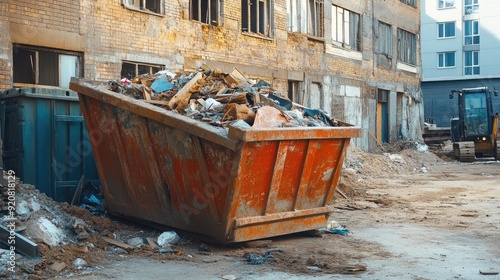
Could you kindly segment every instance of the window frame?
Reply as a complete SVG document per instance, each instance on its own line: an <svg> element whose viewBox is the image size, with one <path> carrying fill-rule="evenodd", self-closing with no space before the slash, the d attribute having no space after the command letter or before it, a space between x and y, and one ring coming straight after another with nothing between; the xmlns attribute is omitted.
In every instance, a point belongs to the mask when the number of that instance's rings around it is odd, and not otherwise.
<svg viewBox="0 0 500 280"><path fill-rule="evenodd" d="M287 30L290 32L300 32L312 36L323 38L325 33L324 22L324 0L286 0L287 16Z"/></svg>
<svg viewBox="0 0 500 280"><path fill-rule="evenodd" d="M447 52L439 52L438 55L438 69L456 68L456 52L454 51L449 51ZM447 54L453 54L453 65L448 65L448 59Z"/></svg>
<svg viewBox="0 0 500 280"><path fill-rule="evenodd" d="M155 15L165 15L165 0L122 0L122 5L128 9L138 11ZM147 3L151 3L153 2L158 6L157 10L152 10L147 7L151 5Z"/></svg>
<svg viewBox="0 0 500 280"><path fill-rule="evenodd" d="M387 55L387 56L392 58L393 52L393 29L392 25L380 21L379 20L377 30L378 28L378 45L377 43L379 53L382 54ZM385 27L385 30L381 30L381 27Z"/></svg>
<svg viewBox="0 0 500 280"><path fill-rule="evenodd" d="M464 54L464 75L468 76L471 75L480 75L479 53L479 51L465 51ZM467 55L469 54L471 55L470 59L471 61L471 65L468 65L467 62ZM467 73L468 71L469 68L471 70L470 74ZM476 69L477 71L477 73L473 73L475 72Z"/></svg>
<svg viewBox="0 0 500 280"><path fill-rule="evenodd" d="M220 0L189 0L190 18L192 20L197 21L215 26L219 26L220 25L219 21L220 17L220 9L221 5ZM203 20L203 14L205 14L207 18ZM206 5L206 7L203 7L204 2Z"/></svg>
<svg viewBox="0 0 500 280"><path fill-rule="evenodd" d="M400 2L404 3L404 4L416 7L417 5L417 0L400 0Z"/></svg>
<svg viewBox="0 0 500 280"><path fill-rule="evenodd" d="M259 37L272 38L274 35L274 13L273 6L274 0L241 0L241 6L242 16L241 29L242 33L249 35L255 35ZM261 12L264 17L262 21L260 20ZM262 1L263 5L256 5L251 3L256 3L260 4ZM256 7L254 11L252 11L252 5ZM254 20L253 13L257 14Z"/></svg>
<svg viewBox="0 0 500 280"><path fill-rule="evenodd" d="M130 80L140 75L149 74L154 74L156 73L152 71L154 67L159 68L159 70L157 71L166 70L165 65L159 64L140 62L134 61L122 60L121 72L120 73L120 78L127 78ZM135 65L135 75L131 76L127 76L123 74L124 70L124 68L123 68L125 64ZM145 67L149 67L149 73L145 73L141 74L139 72L139 68L140 66Z"/></svg>
<svg viewBox="0 0 500 280"><path fill-rule="evenodd" d="M464 23L463 30L464 36L464 40L463 44L466 45L479 45L480 43L480 32L479 21L477 20L465 20ZM470 27L470 28L466 25L471 22ZM470 39L470 43L467 43L468 39ZM470 30L470 34L468 36L467 34ZM475 33L475 29L477 29L477 33ZM477 39L477 42L474 40Z"/></svg>
<svg viewBox="0 0 500 280"><path fill-rule="evenodd" d="M42 85L66 88L70 88L62 86L61 73L62 73L61 56L74 56L77 60L77 65L75 65L75 71L78 78L84 78L84 53L80 52L52 48L33 46L18 44L13 44L12 48L13 50L13 62L12 77L14 86L27 85ZM42 83L40 71L41 65L41 53L49 53L57 56L57 64L54 70L58 73L52 73L54 80L57 80L57 84L47 83ZM19 81L18 71L24 71L17 69L23 64L15 59L17 59L16 52L21 51L34 52L34 57L30 57L30 62L33 73L33 83L24 81L23 77ZM47 71L47 67L42 66L46 72Z"/></svg>
<svg viewBox="0 0 500 280"><path fill-rule="evenodd" d="M474 14L479 12L479 0L465 0L464 3L464 15L469 15ZM471 3L469 4L467 4L467 1L471 1ZM470 12L466 12L468 11L468 8L470 8Z"/></svg>
<svg viewBox="0 0 500 280"><path fill-rule="evenodd" d="M404 63L415 66L417 65L417 35L403 29L397 28L397 38L398 42L397 51L398 60Z"/></svg>
<svg viewBox="0 0 500 280"><path fill-rule="evenodd" d="M353 12L347 9L332 4L332 29L331 27L332 44L345 48L357 51L362 51L362 18L361 14ZM352 24L353 19L352 15L357 17L357 21L358 25L356 29L350 28L357 25ZM340 14L342 18L340 20L338 14ZM348 21L346 21L346 17L348 17ZM341 25L339 30L339 24ZM348 38L345 36L348 35ZM351 43L354 41L354 44Z"/></svg>
<svg viewBox="0 0 500 280"><path fill-rule="evenodd" d="M456 23L455 21L451 21L449 22L441 22L437 23L438 32L437 33L438 36L436 37L439 39L446 39L455 38L456 36ZM453 24L453 34L449 36L445 35L447 34L447 25L450 25L448 24ZM441 35L441 31L443 35L442 37Z"/></svg>
<svg viewBox="0 0 500 280"><path fill-rule="evenodd" d="M448 6L446 1L448 0L438 0L438 6L437 4L438 9L451 9L456 7L456 0L453 0L452 6Z"/></svg>

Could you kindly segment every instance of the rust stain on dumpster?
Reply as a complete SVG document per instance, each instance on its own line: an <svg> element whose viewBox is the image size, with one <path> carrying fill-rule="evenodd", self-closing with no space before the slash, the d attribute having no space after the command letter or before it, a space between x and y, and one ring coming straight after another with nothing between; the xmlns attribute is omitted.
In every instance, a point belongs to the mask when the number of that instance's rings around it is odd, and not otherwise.
<svg viewBox="0 0 500 280"><path fill-rule="evenodd" d="M109 213L153 224L167 226L190 231L201 235L208 241L220 243L240 242L320 228L325 226L327 217L334 208L329 205L339 178L346 150L351 137L359 137L361 129L351 126L310 128L250 129L230 127L228 132L190 119L172 112L104 89L80 82L71 84L71 88L79 93L80 103L91 141Z"/></svg>

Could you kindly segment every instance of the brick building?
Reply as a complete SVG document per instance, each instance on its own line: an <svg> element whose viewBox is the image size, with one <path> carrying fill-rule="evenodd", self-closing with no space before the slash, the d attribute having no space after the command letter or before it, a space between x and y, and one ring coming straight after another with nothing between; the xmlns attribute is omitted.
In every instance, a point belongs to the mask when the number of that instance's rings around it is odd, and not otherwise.
<svg viewBox="0 0 500 280"><path fill-rule="evenodd" d="M117 79L162 69L195 69L203 65L229 72L236 67L249 77L263 79L295 101L311 107L320 107L335 117L362 127L363 137L352 142L367 150L377 145L375 141L420 140L423 109L420 86L421 72L419 34L420 18L420 1L414 0L212 0L76 0L58 1L0 0L0 90L30 84L67 86L71 75L100 80Z"/></svg>

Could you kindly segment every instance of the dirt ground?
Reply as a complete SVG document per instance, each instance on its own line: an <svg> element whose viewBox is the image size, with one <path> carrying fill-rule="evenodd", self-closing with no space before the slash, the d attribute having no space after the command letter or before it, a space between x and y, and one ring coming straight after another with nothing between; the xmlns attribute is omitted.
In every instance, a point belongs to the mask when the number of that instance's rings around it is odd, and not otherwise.
<svg viewBox="0 0 500 280"><path fill-rule="evenodd" d="M228 246L207 244L179 233L180 242L160 252L146 245L136 249L121 249L102 240L103 235L125 241L134 237L157 237L161 232L147 227L114 218L94 217L85 210L73 206L61 205L63 211L84 221L87 235L82 237L82 231L74 227L70 236L76 236L65 245L50 246L39 243L42 255L41 261L20 260L16 274L2 273L6 277L24 279L66 278L71 279L489 279L500 279L500 257L500 162L485 159L472 163L459 163L450 158L446 145L435 152L419 152L420 146L410 145L387 146L377 153L366 153L354 148L349 149L338 190L332 203L336 209L329 219L349 229L348 235L314 232L309 232ZM84 259L87 264L77 268L73 263L76 258ZM58 272L53 267L55 263L64 263L65 267ZM247 260L262 260L261 264L253 264Z"/></svg>

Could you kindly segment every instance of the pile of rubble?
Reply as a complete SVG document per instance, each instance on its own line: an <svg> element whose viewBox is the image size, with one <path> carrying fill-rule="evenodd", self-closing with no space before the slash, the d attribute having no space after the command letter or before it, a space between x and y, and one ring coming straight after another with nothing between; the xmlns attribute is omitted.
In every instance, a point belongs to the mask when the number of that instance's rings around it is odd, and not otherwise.
<svg viewBox="0 0 500 280"><path fill-rule="evenodd" d="M15 188L8 188L7 173L4 171L4 179L0 181L0 222L1 226L14 225L8 228L9 232L0 232L0 278L25 278L29 275L35 278L45 279L64 272L92 270L91 267L115 254L128 254L132 253L145 254L153 253L164 254L174 253L179 251L174 245L184 240L172 231L162 232L151 229L138 228L112 220L105 216L95 216L93 209L86 209L63 202L56 202L31 185L23 184L18 180L10 186L15 184ZM7 237L11 231L16 233L15 243L9 244ZM29 244L23 244L21 239L26 240Z"/></svg>
<svg viewBox="0 0 500 280"><path fill-rule="evenodd" d="M293 127L306 126L310 127L333 126L341 126L342 124L328 116L325 112L319 109L311 109L288 100L272 89L270 84L262 80L255 82L248 79L236 68L230 73L224 73L218 69L211 70L207 66L196 72L173 72L166 70L153 74L140 75L131 81L125 78L119 82L113 81L109 82L110 90L122 93L155 105L160 106L196 120L204 122L217 127L226 127L230 124L246 127L260 128Z"/></svg>

